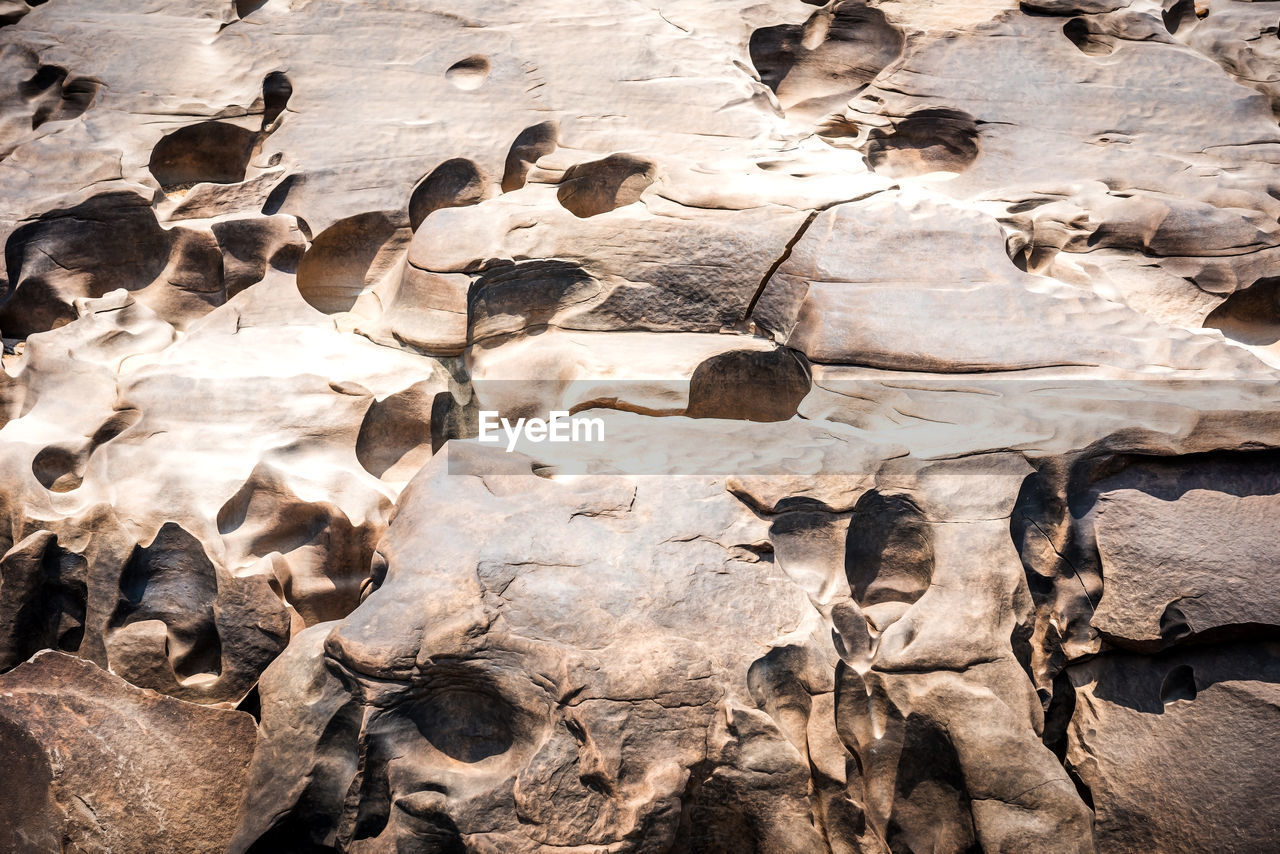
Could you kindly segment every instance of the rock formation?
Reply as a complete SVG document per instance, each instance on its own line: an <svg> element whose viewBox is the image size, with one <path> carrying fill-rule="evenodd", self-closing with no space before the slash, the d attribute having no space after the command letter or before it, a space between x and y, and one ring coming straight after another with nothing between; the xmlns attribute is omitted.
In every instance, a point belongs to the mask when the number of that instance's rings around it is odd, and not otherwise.
<svg viewBox="0 0 1280 854"><path fill-rule="evenodd" d="M1270 852L1280 837L1274 746L1280 735L1280 386L1280 40L1271 4L1241 0L611 0L590 6L535 0L0 0L0 338L0 852L284 854L914 854L954 852ZM556 419L590 429L552 442Z"/></svg>
<svg viewBox="0 0 1280 854"><path fill-rule="evenodd" d="M218 852L226 850L257 738L252 716L241 712L213 709L137 689L86 661L56 652L43 652L0 677L0 758L6 770L5 796L0 802L0 845L7 851L105 851Z"/></svg>

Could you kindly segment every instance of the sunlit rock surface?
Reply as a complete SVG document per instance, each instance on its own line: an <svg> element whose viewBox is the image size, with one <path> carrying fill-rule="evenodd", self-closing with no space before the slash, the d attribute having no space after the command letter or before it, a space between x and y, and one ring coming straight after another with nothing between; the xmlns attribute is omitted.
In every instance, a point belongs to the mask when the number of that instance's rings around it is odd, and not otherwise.
<svg viewBox="0 0 1280 854"><path fill-rule="evenodd" d="M1228 0L829 0L611 0L587 6L538 0L0 0L0 338L0 852L617 853L1266 852L1277 839L1280 515L1280 41L1273 4ZM561 412L599 431L559 443L513 425Z"/></svg>

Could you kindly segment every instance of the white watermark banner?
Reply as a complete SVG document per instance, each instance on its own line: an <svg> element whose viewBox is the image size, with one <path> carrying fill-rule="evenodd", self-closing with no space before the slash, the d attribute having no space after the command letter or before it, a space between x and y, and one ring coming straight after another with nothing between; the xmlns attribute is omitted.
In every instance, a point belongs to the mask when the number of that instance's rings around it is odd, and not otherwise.
<svg viewBox="0 0 1280 854"><path fill-rule="evenodd" d="M668 475L862 475L879 472L886 460L961 458L1013 449L1042 457L1102 444L1111 450L1157 446L1161 437L1248 419L1264 436L1280 422L1280 386L1273 381L1190 379L1157 376L1081 377L1062 370L949 376L905 376L888 372L817 370L805 396L784 406L762 408L757 401L781 394L772 388L708 387L610 379L585 384L558 380L487 381L462 394L439 394L431 415L432 444L455 443L457 462L450 470L471 473L477 466L535 473Z"/></svg>

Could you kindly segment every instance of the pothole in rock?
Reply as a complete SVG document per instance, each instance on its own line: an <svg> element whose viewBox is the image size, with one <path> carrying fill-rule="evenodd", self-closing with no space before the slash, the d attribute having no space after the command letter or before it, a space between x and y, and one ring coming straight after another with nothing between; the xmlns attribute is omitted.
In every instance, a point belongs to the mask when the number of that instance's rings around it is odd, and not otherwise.
<svg viewBox="0 0 1280 854"><path fill-rule="evenodd" d="M1162 15L1163 22L1170 35L1186 37L1201 18L1207 16L1208 12L1207 8L1197 9L1195 0L1179 0L1163 10Z"/></svg>
<svg viewBox="0 0 1280 854"><path fill-rule="evenodd" d="M269 0L236 0L234 5L237 17L242 19L259 10L265 6Z"/></svg>
<svg viewBox="0 0 1280 854"><path fill-rule="evenodd" d="M445 76L448 81L457 88L464 91L470 91L480 88L488 78L491 68L489 60L485 56L475 55L466 58L454 64L446 71Z"/></svg>
<svg viewBox="0 0 1280 854"><path fill-rule="evenodd" d="M529 172L538 159L554 152L557 147L558 126L555 121L547 121L526 128L515 138L506 158L501 185L502 193L511 192L524 186Z"/></svg>
<svg viewBox="0 0 1280 854"><path fill-rule="evenodd" d="M436 430L434 415L446 405L443 399L451 397L448 393L435 393L431 382L423 381L371 404L361 424L356 443L356 456L362 467L377 478L406 480L426 463L433 452L433 441Z"/></svg>
<svg viewBox="0 0 1280 854"><path fill-rule="evenodd" d="M164 637L163 649L178 683L200 685L215 682L222 671L222 643L216 620L215 604L218 594L217 573L199 541L175 522L166 522L150 544L136 546L120 576L120 600L110 622L111 634L128 632L135 627L149 634L150 628L139 625L154 621L162 626ZM155 662L130 660L138 648L122 644L116 647L125 660L112 661L113 668L140 670L155 666Z"/></svg>
<svg viewBox="0 0 1280 854"><path fill-rule="evenodd" d="M299 292L307 303L322 312L332 314L350 310L369 285L390 266L396 251L404 242L400 229L385 213L371 212L341 220L320 233L299 262L296 279Z"/></svg>
<svg viewBox="0 0 1280 854"><path fill-rule="evenodd" d="M875 128L870 131L864 151L870 166L876 173L892 177L908 177L940 172L959 173L968 168L980 154L979 133L976 120L964 111L939 108L921 110L910 114L887 128Z"/></svg>
<svg viewBox="0 0 1280 854"><path fill-rule="evenodd" d="M22 338L61 326L76 319L75 298L82 297L97 298L119 288L134 291L148 286L162 274L171 258L175 236L159 226L149 199L129 192L111 192L92 197L70 209L52 211L15 229L5 244L4 253L10 284L0 304L0 324L6 336Z"/></svg>
<svg viewBox="0 0 1280 854"><path fill-rule="evenodd" d="M1114 52L1117 42L1115 38L1092 30L1085 18L1077 17L1066 22L1063 27L1063 34L1083 53L1090 56L1107 56Z"/></svg>
<svg viewBox="0 0 1280 854"><path fill-rule="evenodd" d="M264 131L277 120L286 108L293 93L292 83L284 72L276 71L267 75L264 79L262 88L263 104L263 119L262 126Z"/></svg>
<svg viewBox="0 0 1280 854"><path fill-rule="evenodd" d="M31 49L13 44L0 47L0 62L6 69L6 82L0 86L0 161L9 156L19 145L52 132L43 126L51 123L74 120L84 114L92 105L102 85L96 78L74 76L65 67L46 63Z"/></svg>
<svg viewBox="0 0 1280 854"><path fill-rule="evenodd" d="M52 65L41 65L33 76L19 85L19 92L24 100L35 102L36 106L32 114L31 126L33 130L48 122L74 119L86 112L102 85L90 78L68 78L68 70Z"/></svg>
<svg viewBox="0 0 1280 854"><path fill-rule="evenodd" d="M810 374L798 355L786 348L770 351L736 350L718 354L699 364L690 379L689 402L685 415L698 418L718 418L764 422L787 421L795 415L800 403L810 390Z"/></svg>
<svg viewBox="0 0 1280 854"><path fill-rule="evenodd" d="M1280 277L1267 277L1258 280L1248 287L1231 294L1206 317L1203 323L1205 327L1218 329L1228 338L1246 344L1257 346L1270 346L1280 341Z"/></svg>
<svg viewBox="0 0 1280 854"><path fill-rule="evenodd" d="M415 232L429 214L440 209L478 204L484 197L489 180L475 163L465 158L455 158L442 163L420 181L411 194L409 205L410 226Z"/></svg>
<svg viewBox="0 0 1280 854"><path fill-rule="evenodd" d="M459 763L472 764L505 754L513 748L517 739L512 724L518 713L502 698L495 687L482 682L478 684L450 685L430 693L420 700L405 707L404 711L425 740L440 752Z"/></svg>
<svg viewBox="0 0 1280 854"><path fill-rule="evenodd" d="M35 456L32 463L32 470L37 480L45 489L55 493L65 493L78 489L82 482L84 461L83 456L70 449L54 445L46 447Z"/></svg>
<svg viewBox="0 0 1280 854"><path fill-rule="evenodd" d="M1193 668L1184 664L1175 667L1167 674L1162 683L1160 691L1162 703L1167 707L1176 701L1194 701L1198 695Z"/></svg>
<svg viewBox="0 0 1280 854"><path fill-rule="evenodd" d="M907 496L881 493L873 490L862 497L855 506L846 541L845 570L854 597L879 630L883 629L923 595L932 582L935 558L932 529L917 505Z"/></svg>
<svg viewBox="0 0 1280 854"><path fill-rule="evenodd" d="M881 70L900 55L904 44L904 37L879 10L851 0L842 0L816 12L802 25L780 25L755 30L749 44L750 58L762 82L774 92L781 107L785 112L813 119L840 107L879 74Z"/></svg>
<svg viewBox="0 0 1280 854"><path fill-rule="evenodd" d="M263 109L261 130L256 131L225 121L209 120L179 128L162 137L152 150L149 167L153 176L167 194L181 193L200 183L221 184L236 184L244 181L251 161L260 142L275 129L274 125L285 110L293 91L289 78L283 72L275 71L264 77L261 97Z"/></svg>
<svg viewBox="0 0 1280 854"><path fill-rule="evenodd" d="M78 447L61 445L50 445L38 452L32 461L32 471L37 480L45 489L55 493L64 493L73 491L81 486L89 458L98 448L114 439L139 420L140 414L136 409L119 410L102 424L88 442Z"/></svg>
<svg viewBox="0 0 1280 854"><path fill-rule="evenodd" d="M638 201L643 191L656 181L656 166L652 161L627 154L614 154L601 160L573 165L565 172L557 192L557 198L561 205L580 219L595 216Z"/></svg>
<svg viewBox="0 0 1280 854"><path fill-rule="evenodd" d="M844 116L834 115L829 117L815 127L815 133L824 142L836 148L855 148L859 145L857 141L865 128Z"/></svg>
<svg viewBox="0 0 1280 854"><path fill-rule="evenodd" d="M153 150L149 165L150 171L166 193L178 192L200 183L234 184L244 180L252 153L258 136L256 132L224 122L207 121L177 129L161 139Z"/></svg>

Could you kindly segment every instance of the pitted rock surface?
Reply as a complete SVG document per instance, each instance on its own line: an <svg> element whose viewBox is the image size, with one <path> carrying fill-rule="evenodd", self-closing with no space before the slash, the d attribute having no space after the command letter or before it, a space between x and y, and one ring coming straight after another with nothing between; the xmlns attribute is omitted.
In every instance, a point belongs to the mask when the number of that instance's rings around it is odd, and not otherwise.
<svg viewBox="0 0 1280 854"><path fill-rule="evenodd" d="M0 0L0 819L0 851L519 854L942 854L946 852L1264 852L1275 847L1280 552L1274 537L1280 505L1280 40L1272 4L1224 0L601 0ZM546 442L530 429L485 441L486 424L548 418L558 411L596 424L600 439Z"/></svg>

